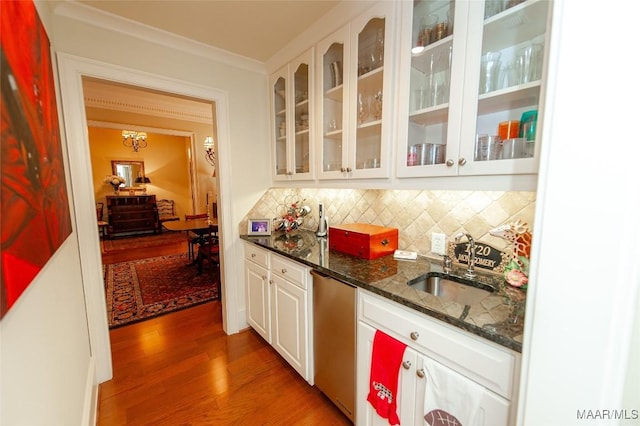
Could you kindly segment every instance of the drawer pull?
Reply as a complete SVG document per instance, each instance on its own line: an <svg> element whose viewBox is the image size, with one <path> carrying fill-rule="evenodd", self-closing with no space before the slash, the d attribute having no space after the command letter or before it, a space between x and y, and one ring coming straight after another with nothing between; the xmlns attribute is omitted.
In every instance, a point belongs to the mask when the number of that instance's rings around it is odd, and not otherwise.
<svg viewBox="0 0 640 426"><path fill-rule="evenodd" d="M251 253L251 257L254 258L256 257L256 253Z"/></svg>
<svg viewBox="0 0 640 426"><path fill-rule="evenodd" d="M385 246L389 244L389 240L385 238L385 240L384 238L381 242L381 243L384 247Z"/></svg>
<svg viewBox="0 0 640 426"><path fill-rule="evenodd" d="M281 272L284 274L288 273L287 272L286 268L282 268Z"/></svg>
<svg viewBox="0 0 640 426"><path fill-rule="evenodd" d="M420 369L416 371L417 376L420 378L424 378L425 376L425 374L424 369Z"/></svg>
<svg viewBox="0 0 640 426"><path fill-rule="evenodd" d="M417 341L419 337L419 333L415 331L414 331L410 333L410 336L412 340Z"/></svg>
<svg viewBox="0 0 640 426"><path fill-rule="evenodd" d="M411 362L407 360L408 361L404 361L403 364L402 363L404 369L409 370L411 366Z"/></svg>

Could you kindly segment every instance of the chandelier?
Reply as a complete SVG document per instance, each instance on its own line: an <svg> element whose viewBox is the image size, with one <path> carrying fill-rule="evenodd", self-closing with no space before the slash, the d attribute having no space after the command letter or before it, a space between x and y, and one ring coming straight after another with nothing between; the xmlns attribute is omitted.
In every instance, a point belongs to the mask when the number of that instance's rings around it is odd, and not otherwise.
<svg viewBox="0 0 640 426"><path fill-rule="evenodd" d="M124 146L133 148L133 152L138 152L140 148L144 148L147 147L147 136L146 132L139 132L127 130L122 130L123 144Z"/></svg>

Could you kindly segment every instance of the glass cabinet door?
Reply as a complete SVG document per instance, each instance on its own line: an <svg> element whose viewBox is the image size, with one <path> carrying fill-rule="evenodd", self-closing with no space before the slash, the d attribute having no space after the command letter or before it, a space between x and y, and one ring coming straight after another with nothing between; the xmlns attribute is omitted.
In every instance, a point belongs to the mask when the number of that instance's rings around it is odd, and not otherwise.
<svg viewBox="0 0 640 426"><path fill-rule="evenodd" d="M313 95L313 48L305 53L271 76L273 92L273 137L275 169L274 180L294 180L311 179L313 175L313 124L314 120Z"/></svg>
<svg viewBox="0 0 640 426"><path fill-rule="evenodd" d="M356 109L356 132L354 152L355 159L354 164L356 170L381 168L382 140L383 86L385 45L385 19L374 18L369 21L358 35L357 43L358 55L355 105Z"/></svg>
<svg viewBox="0 0 640 426"><path fill-rule="evenodd" d="M351 29L350 41L351 45L350 84L350 123L349 148L347 165L349 178L375 178L388 177L391 169L389 162L392 135L395 92L392 86L392 74L396 38L394 34L396 9L400 2L380 2L352 21L350 25Z"/></svg>
<svg viewBox="0 0 640 426"><path fill-rule="evenodd" d="M341 178L347 162L346 158L348 135L344 126L348 126L348 84L345 78L345 70L349 70L348 41L348 28L345 27L318 44L318 69L319 91L322 95L322 102L319 113L320 117L319 121L321 128L319 132L322 136L322 145L319 151L320 161L320 169L317 175L322 178Z"/></svg>
<svg viewBox="0 0 640 426"><path fill-rule="evenodd" d="M474 126L463 136L467 142L461 155L468 160L467 167L461 168L460 174L494 173L501 174L537 173L538 140L536 129L541 128L538 111L543 104L542 94L545 71L545 48L550 19L550 2L545 0L518 0L502 1L471 2L470 15L476 17L475 21L482 38L468 39L469 47L475 52L474 65L470 73L474 78L477 100L474 104Z"/></svg>
<svg viewBox="0 0 640 426"><path fill-rule="evenodd" d="M273 131L275 170L275 177L285 177L289 174L288 165L288 152L287 135L288 131L287 114L287 96L288 92L287 88L286 69L274 76L272 85L273 93L272 97L273 101Z"/></svg>
<svg viewBox="0 0 640 426"><path fill-rule="evenodd" d="M455 31L455 1L425 1L415 0L413 10L410 81L410 94L406 164L408 167L432 165L445 163L451 80L451 69L453 56L453 43Z"/></svg>
<svg viewBox="0 0 640 426"><path fill-rule="evenodd" d="M295 111L294 110L295 130L295 137L293 149L293 161L296 175L303 174L308 174L311 172L310 129L310 104L309 97L311 93L309 66L309 63L300 63L295 70L293 75Z"/></svg>
<svg viewBox="0 0 640 426"><path fill-rule="evenodd" d="M401 135L398 149L397 172L399 177L457 175L457 162L462 111L461 107L464 83L466 29L465 22L468 17L468 2L448 0L416 0L412 3L404 3L407 9L403 11L403 24L411 29L410 33L404 32L402 42L402 70L408 69L407 75L400 76L407 91L400 99L404 109L401 114L402 122L406 119L406 127L398 130Z"/></svg>

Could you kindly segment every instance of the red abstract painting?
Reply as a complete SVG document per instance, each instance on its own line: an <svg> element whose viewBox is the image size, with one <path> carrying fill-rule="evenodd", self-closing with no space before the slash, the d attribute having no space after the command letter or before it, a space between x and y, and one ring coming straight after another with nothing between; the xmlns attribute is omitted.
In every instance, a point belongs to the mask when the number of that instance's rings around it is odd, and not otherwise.
<svg viewBox="0 0 640 426"><path fill-rule="evenodd" d="M0 263L1 271L0 318L4 316L55 252L70 234L72 229L64 169L49 41L48 37L33 3L28 1L1 0L0 5L1 102L0 165Z"/></svg>

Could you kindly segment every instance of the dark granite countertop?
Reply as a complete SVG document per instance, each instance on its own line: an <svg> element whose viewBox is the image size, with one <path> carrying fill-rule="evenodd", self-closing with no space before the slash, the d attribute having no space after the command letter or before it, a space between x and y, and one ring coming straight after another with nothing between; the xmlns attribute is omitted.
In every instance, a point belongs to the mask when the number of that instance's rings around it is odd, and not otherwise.
<svg viewBox="0 0 640 426"><path fill-rule="evenodd" d="M477 281L496 290L493 294L472 305L464 305L443 299L408 286L406 282L429 272L444 274L441 261L419 256L417 260L395 260L392 254L373 260L366 260L328 249L327 237L319 238L311 231L300 230L290 234L277 232L270 236L253 236L241 235L241 239L250 242L301 263L335 279L355 285L418 311L518 352L522 351L522 342L523 316L515 327L510 321L508 327L500 327L509 317L515 305L524 306L525 293L506 284L500 275L484 272L476 268L478 275ZM449 275L463 277L466 268L455 264Z"/></svg>

